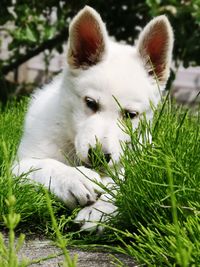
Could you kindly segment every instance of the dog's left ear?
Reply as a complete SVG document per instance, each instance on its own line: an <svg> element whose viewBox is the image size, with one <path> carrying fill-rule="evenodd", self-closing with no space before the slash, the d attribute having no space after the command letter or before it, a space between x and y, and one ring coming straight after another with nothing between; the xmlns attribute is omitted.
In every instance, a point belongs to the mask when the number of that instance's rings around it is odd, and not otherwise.
<svg viewBox="0 0 200 267"><path fill-rule="evenodd" d="M156 74L157 79L160 84L165 84L169 76L170 67L172 54L173 42L173 33L172 28L166 16L161 15L150 21L141 33L139 39L137 48L147 70L150 76L155 76Z"/></svg>
<svg viewBox="0 0 200 267"><path fill-rule="evenodd" d="M93 8L87 6L81 10L75 17L72 21L69 28L69 34L68 53L67 58L69 66L73 69L86 69L96 64L101 61L105 53L106 47L106 42L107 34L105 26L100 16Z"/></svg>

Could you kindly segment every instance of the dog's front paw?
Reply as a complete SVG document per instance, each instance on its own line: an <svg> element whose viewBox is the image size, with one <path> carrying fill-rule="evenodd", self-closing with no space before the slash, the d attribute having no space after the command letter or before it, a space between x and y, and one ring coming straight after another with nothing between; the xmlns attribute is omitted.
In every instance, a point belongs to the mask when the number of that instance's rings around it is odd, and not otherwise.
<svg viewBox="0 0 200 267"><path fill-rule="evenodd" d="M80 210L77 216L74 221L75 223L79 223L81 225L81 229L87 231L91 231L91 232L96 230L101 233L104 227L100 224L106 222L111 216L115 216L117 212L117 208L114 204L107 200L107 201L100 198L99 200L92 205L91 205Z"/></svg>
<svg viewBox="0 0 200 267"><path fill-rule="evenodd" d="M93 204L97 200L100 194L102 194L102 188L97 184L101 182L100 176L95 172L89 169L82 167L76 168L78 169L73 168L67 169L67 171L61 173L59 177L58 177L52 181L55 184L50 184L53 186L52 190L70 209L74 209L75 207L80 206L84 207Z"/></svg>

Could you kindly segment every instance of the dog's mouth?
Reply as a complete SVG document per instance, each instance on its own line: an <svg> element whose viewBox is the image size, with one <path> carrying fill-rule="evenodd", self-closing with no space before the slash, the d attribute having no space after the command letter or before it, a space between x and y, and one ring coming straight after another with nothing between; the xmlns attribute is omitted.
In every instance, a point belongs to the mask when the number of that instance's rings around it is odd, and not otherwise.
<svg viewBox="0 0 200 267"><path fill-rule="evenodd" d="M92 163L83 161L81 161L81 165L85 167L91 169L99 171L97 172L101 172L105 171L106 168L105 165L98 163L100 164L94 163L96 164Z"/></svg>
<svg viewBox="0 0 200 267"><path fill-rule="evenodd" d="M87 168L92 169L93 167L91 163L83 161L81 161L81 165Z"/></svg>
<svg viewBox="0 0 200 267"><path fill-rule="evenodd" d="M106 168L107 170L109 165L110 168L113 165L112 154L102 149L102 145L98 143L97 144L95 147L91 147L91 145L88 150L87 157L82 157L82 155L78 154L77 155L80 161L81 165L82 165L87 168L97 170L95 171L105 172Z"/></svg>
<svg viewBox="0 0 200 267"><path fill-rule="evenodd" d="M95 170L99 173L100 173L104 174L107 168L108 168L108 164L104 158L95 158L95 161L94 158L86 161L84 161L82 159L81 163L84 167Z"/></svg>

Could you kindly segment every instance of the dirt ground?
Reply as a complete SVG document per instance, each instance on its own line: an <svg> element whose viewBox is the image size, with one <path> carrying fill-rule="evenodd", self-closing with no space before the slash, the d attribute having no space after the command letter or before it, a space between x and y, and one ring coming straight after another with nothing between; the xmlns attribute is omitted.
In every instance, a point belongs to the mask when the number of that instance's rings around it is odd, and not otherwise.
<svg viewBox="0 0 200 267"><path fill-rule="evenodd" d="M25 257L31 260L34 260L34 263L29 266L37 267L35 266L50 267L62 266L63 257L61 250L54 245L52 241L36 237L32 237L34 238L29 238L25 241L23 246L19 253L19 257L20 259ZM115 266L135 267L137 266L130 257L120 254L112 254L111 252L91 251L82 250L78 248L68 248L71 257L76 254L78 255L78 260L77 267L113 267ZM120 260L122 264L117 263L115 257ZM7 234L3 234L6 241L7 241Z"/></svg>

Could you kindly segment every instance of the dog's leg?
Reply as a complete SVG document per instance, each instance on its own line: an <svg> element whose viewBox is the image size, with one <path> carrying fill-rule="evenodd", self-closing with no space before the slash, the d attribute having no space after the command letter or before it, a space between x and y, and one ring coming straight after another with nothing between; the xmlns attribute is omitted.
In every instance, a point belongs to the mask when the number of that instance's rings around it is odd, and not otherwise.
<svg viewBox="0 0 200 267"><path fill-rule="evenodd" d="M100 197L94 204L84 208L80 211L74 221L75 223L79 223L81 225L81 229L85 231L93 231L98 230L96 231L100 232L105 228L100 224L103 223L113 216L115 216L117 212L117 207L113 204L114 200L109 194L102 194Z"/></svg>
<svg viewBox="0 0 200 267"><path fill-rule="evenodd" d="M100 224L98 223L103 223L111 217L116 215L117 211L117 207L114 204L115 197L114 196L116 192L116 185L112 179L108 177L104 177L104 185L112 191L112 195L108 194L110 193L105 193L101 195L99 199L93 204L89 206L82 209L78 214L74 221L76 223L82 224L81 225L81 229L87 231L92 231L96 230L100 233L102 231L104 227Z"/></svg>
<svg viewBox="0 0 200 267"><path fill-rule="evenodd" d="M90 205L95 202L98 196L98 193L102 193L102 189L94 182L101 182L100 176L95 172L91 170L84 167L76 167L78 168L68 166L56 160L52 159L23 159L18 163L13 164L13 172L16 176L24 173L28 173L28 177L33 180L42 184L46 187L65 203L67 207L72 209L79 205L83 206Z"/></svg>

